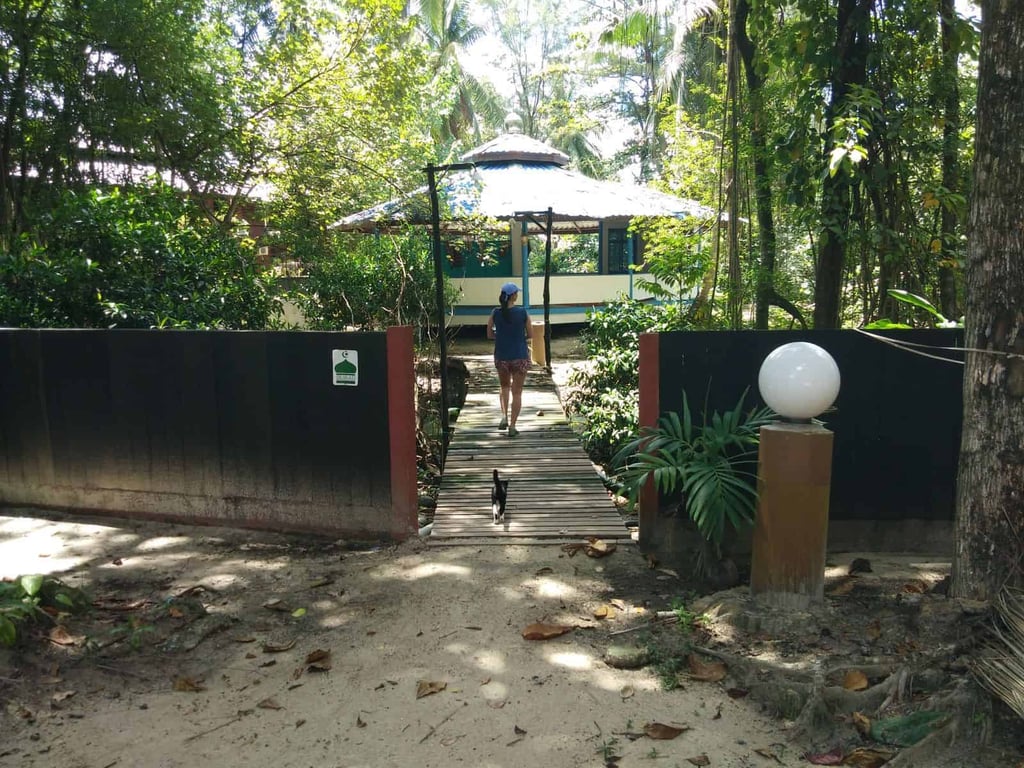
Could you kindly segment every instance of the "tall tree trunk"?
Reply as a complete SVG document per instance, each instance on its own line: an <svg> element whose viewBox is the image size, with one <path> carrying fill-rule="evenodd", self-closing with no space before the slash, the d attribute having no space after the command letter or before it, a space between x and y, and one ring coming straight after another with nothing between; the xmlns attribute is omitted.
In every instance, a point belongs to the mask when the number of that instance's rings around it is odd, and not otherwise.
<svg viewBox="0 0 1024 768"><path fill-rule="evenodd" d="M952 595L979 599L993 599L1004 584L1024 586L1024 408L1024 242L1019 195L1024 186L1024 155L1021 151L1020 125L1024 124L1024 4L1007 0L983 0L973 192L970 212L966 288L966 347L984 351L967 352L964 385L964 412L957 495L956 546L953 566Z"/></svg>
<svg viewBox="0 0 1024 768"><path fill-rule="evenodd" d="M959 193L959 138L960 128L958 74L958 51L953 39L956 14L953 0L940 0L940 11L942 58L943 111L944 115L942 161L942 186L948 195ZM955 269L956 257L954 243L956 239L957 219L956 209L944 201L941 206L940 221L940 235L942 246L942 258L939 268L939 302L941 311L947 318L955 319L958 315Z"/></svg>
<svg viewBox="0 0 1024 768"><path fill-rule="evenodd" d="M821 232L816 262L814 328L839 328L841 295L850 213L850 180L842 173L825 176L821 190ZM830 83L831 96L826 113L826 162L831 149L835 120L843 108L851 85L863 85L866 79L866 65L868 45L869 16L874 0L839 0L836 18L837 39L833 54L833 72Z"/></svg>
<svg viewBox="0 0 1024 768"><path fill-rule="evenodd" d="M729 26L730 33L727 54L727 108L729 115L729 138L731 157L728 208L728 280L729 284L728 309L729 328L736 330L742 327L742 276L739 249L738 227L739 223L739 156L738 133L739 70L736 52L737 5L734 1L731 8Z"/></svg>
<svg viewBox="0 0 1024 768"><path fill-rule="evenodd" d="M755 47L747 32L747 21L751 8L750 0L734 0L736 9L735 41L737 49L743 64L748 92L749 132L753 159L755 202L758 225L759 260L756 291L755 329L768 329L769 307L774 297L774 277L776 257L776 239L772 206L772 154L768 151L766 136L767 128L764 107L763 79L755 67Z"/></svg>

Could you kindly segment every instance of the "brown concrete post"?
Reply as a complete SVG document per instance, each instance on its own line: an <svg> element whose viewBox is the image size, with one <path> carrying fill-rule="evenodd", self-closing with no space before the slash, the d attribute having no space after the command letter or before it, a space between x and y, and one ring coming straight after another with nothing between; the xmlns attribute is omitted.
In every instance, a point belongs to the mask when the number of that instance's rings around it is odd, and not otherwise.
<svg viewBox="0 0 1024 768"><path fill-rule="evenodd" d="M544 367L548 365L544 341L545 325L544 321L531 321L530 338L531 355L533 364Z"/></svg>
<svg viewBox="0 0 1024 768"><path fill-rule="evenodd" d="M778 423L761 427L757 483L759 498L752 544L751 593L759 602L773 607L802 610L823 600L833 439L832 431L811 423Z"/></svg>

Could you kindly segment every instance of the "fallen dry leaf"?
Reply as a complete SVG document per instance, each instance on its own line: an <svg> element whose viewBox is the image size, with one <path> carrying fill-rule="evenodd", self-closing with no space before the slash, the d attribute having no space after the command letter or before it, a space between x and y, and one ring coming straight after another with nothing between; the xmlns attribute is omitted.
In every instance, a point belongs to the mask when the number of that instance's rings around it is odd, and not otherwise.
<svg viewBox="0 0 1024 768"><path fill-rule="evenodd" d="M604 557L615 552L618 546L613 542L607 542L598 538L590 538L584 548L584 551L588 556L596 558Z"/></svg>
<svg viewBox="0 0 1024 768"><path fill-rule="evenodd" d="M683 725L679 727L657 722L650 722L643 725L644 734L650 738L658 740L669 740L674 739L682 733L690 729L689 726Z"/></svg>
<svg viewBox="0 0 1024 768"><path fill-rule="evenodd" d="M256 706L259 708L273 710L280 710L284 708L281 704L277 702L273 697L269 697L258 702Z"/></svg>
<svg viewBox="0 0 1024 768"><path fill-rule="evenodd" d="M774 760L774 761L782 765L782 761L780 758L773 750L766 748L758 748L753 751L757 754L768 759Z"/></svg>
<svg viewBox="0 0 1024 768"><path fill-rule="evenodd" d="M691 764L700 768L710 765L710 760L706 754L702 754L694 757L686 758L687 762L691 763Z"/></svg>
<svg viewBox="0 0 1024 768"><path fill-rule="evenodd" d="M843 682L843 688L852 691L859 691L866 690L869 686L868 680L864 673L858 670L851 670L846 673Z"/></svg>
<svg viewBox="0 0 1024 768"><path fill-rule="evenodd" d="M922 594L927 592L927 585L921 581L915 581L904 584L902 588L903 592L911 594Z"/></svg>
<svg viewBox="0 0 1024 768"><path fill-rule="evenodd" d="M725 678L727 673L727 668L725 664L719 661L711 662L706 662L702 660L695 654L690 654L688 658L688 665L690 677L695 680L705 682L718 682Z"/></svg>
<svg viewBox="0 0 1024 768"><path fill-rule="evenodd" d="M593 616L598 619L614 619L616 615L614 608L611 606L606 604L600 606L593 611Z"/></svg>
<svg viewBox="0 0 1024 768"><path fill-rule="evenodd" d="M181 692L200 692L206 690L201 678L196 679L190 677L182 676L175 678L173 685L173 690Z"/></svg>
<svg viewBox="0 0 1024 768"><path fill-rule="evenodd" d="M895 753L894 751L874 748L857 748L845 757L842 764L859 768L878 768L891 760Z"/></svg>
<svg viewBox="0 0 1024 768"><path fill-rule="evenodd" d="M517 725L514 725L514 734L517 735L526 735L527 731Z"/></svg>
<svg viewBox="0 0 1024 768"><path fill-rule="evenodd" d="M57 625L50 630L47 636L49 641L57 645L66 646L74 646L82 644L85 640L85 636L75 636L70 634L63 625Z"/></svg>
<svg viewBox="0 0 1024 768"><path fill-rule="evenodd" d="M828 752L815 754L808 753L803 756L805 760L814 765L837 765L842 764L844 757L843 751L841 747L837 747Z"/></svg>
<svg viewBox="0 0 1024 768"><path fill-rule="evenodd" d="M325 660L329 660L331 655L330 650L316 649L308 654L305 660L307 664L311 664Z"/></svg>
<svg viewBox="0 0 1024 768"><path fill-rule="evenodd" d="M746 697L749 693L748 689L736 688L730 688L725 691L729 697L733 699L738 699Z"/></svg>
<svg viewBox="0 0 1024 768"><path fill-rule="evenodd" d="M878 640L882 633L879 619L874 619L868 626L866 630L866 634L870 642L873 642Z"/></svg>
<svg viewBox="0 0 1024 768"><path fill-rule="evenodd" d="M262 646L263 653L277 653L289 650L296 644L296 639L291 640L279 643L267 641Z"/></svg>
<svg viewBox="0 0 1024 768"><path fill-rule="evenodd" d="M534 575L539 576L551 574L554 572L553 568L546 566L536 571Z"/></svg>
<svg viewBox="0 0 1024 768"><path fill-rule="evenodd" d="M567 553L571 557L575 556L575 554L586 547L587 543L567 543L562 545L561 550Z"/></svg>
<svg viewBox="0 0 1024 768"><path fill-rule="evenodd" d="M545 640L560 636L573 630L571 626L535 622L522 630L522 637L527 640Z"/></svg>
<svg viewBox="0 0 1024 768"><path fill-rule="evenodd" d="M842 596L848 594L853 591L856 585L856 580L853 578L845 578L830 589L826 594L830 596Z"/></svg>
<svg viewBox="0 0 1024 768"><path fill-rule="evenodd" d="M871 722L868 717L859 712L854 712L852 716L852 723L863 738L868 738L871 730Z"/></svg>
<svg viewBox="0 0 1024 768"><path fill-rule="evenodd" d="M263 607L273 611L286 612L291 612L291 610L281 599L273 599L264 603Z"/></svg>
<svg viewBox="0 0 1024 768"><path fill-rule="evenodd" d="M233 637L232 640L238 643L248 643L255 642L256 638L253 636L246 636L242 637Z"/></svg>
<svg viewBox="0 0 1024 768"><path fill-rule="evenodd" d="M633 686L627 685L620 689L620 698L624 700L633 697L635 693Z"/></svg>
<svg viewBox="0 0 1024 768"><path fill-rule="evenodd" d="M33 721L35 717L34 713L22 705L15 702L10 702L7 706L7 710L10 715L19 719L29 721Z"/></svg>
<svg viewBox="0 0 1024 768"><path fill-rule="evenodd" d="M366 727L366 723L362 720L360 715L357 715L356 725L358 728L362 728Z"/></svg>
<svg viewBox="0 0 1024 768"><path fill-rule="evenodd" d="M184 613L181 609L174 606L171 606L168 610L168 615L173 618L180 618L184 617Z"/></svg>
<svg viewBox="0 0 1024 768"><path fill-rule="evenodd" d="M446 689L448 682L440 681L433 681L421 680L417 682L416 698L419 699L429 695L435 694Z"/></svg>
<svg viewBox="0 0 1024 768"><path fill-rule="evenodd" d="M55 708L59 708L60 704L76 695L76 690L57 692L52 695L51 700L51 707Z"/></svg>
<svg viewBox="0 0 1024 768"><path fill-rule="evenodd" d="M505 707L506 701L503 699L492 699L487 701L488 708L497 709L501 709Z"/></svg>

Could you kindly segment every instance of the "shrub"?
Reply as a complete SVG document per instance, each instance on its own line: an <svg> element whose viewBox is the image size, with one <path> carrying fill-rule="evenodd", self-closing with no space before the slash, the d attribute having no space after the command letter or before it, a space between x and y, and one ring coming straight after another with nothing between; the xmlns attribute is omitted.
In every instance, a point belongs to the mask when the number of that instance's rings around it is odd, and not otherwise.
<svg viewBox="0 0 1024 768"><path fill-rule="evenodd" d="M204 222L195 208L166 187L143 190L118 190L69 193L6 253L0 253L0 324L19 327L223 328L264 329L278 308L267 279L255 265L253 249Z"/></svg>
<svg viewBox="0 0 1024 768"><path fill-rule="evenodd" d="M673 330L686 327L685 317L678 306L649 305L635 300L622 298L589 315L589 325L583 336L589 357L588 364L570 374L566 406L577 418L578 429L585 448L593 461L607 465L611 459L636 432L638 427L639 347L639 334L643 332Z"/></svg>
<svg viewBox="0 0 1024 768"><path fill-rule="evenodd" d="M427 232L411 231L405 234L382 236L353 235L340 238L334 254L319 257L306 265L307 280L298 300L310 327L321 330L341 329L349 327L364 330L377 330L393 325L410 324L422 328L436 323L436 286ZM446 306L452 303L451 290L446 288Z"/></svg>
<svg viewBox="0 0 1024 768"><path fill-rule="evenodd" d="M68 586L56 579L39 575L25 575L10 581L0 581L0 646L12 646L23 636L24 628L27 624L49 619L51 613L73 613L85 610L90 603L81 591Z"/></svg>
<svg viewBox="0 0 1024 768"><path fill-rule="evenodd" d="M635 502L642 487L651 479L659 492L666 495L681 493L683 507L715 554L719 554L723 539L728 528L739 530L752 524L756 507L757 493L753 481L757 476L747 468L755 464L760 427L773 421L775 414L767 407L743 412L745 392L733 409L724 413L704 414L703 424L695 425L685 391L681 413L671 412L661 417L656 426L641 429L638 436L623 447L613 460L628 497Z"/></svg>

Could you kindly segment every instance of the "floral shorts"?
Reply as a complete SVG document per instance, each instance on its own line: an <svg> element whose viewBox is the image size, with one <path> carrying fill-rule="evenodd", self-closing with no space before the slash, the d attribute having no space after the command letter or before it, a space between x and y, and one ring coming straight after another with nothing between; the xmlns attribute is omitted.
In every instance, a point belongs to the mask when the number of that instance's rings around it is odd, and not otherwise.
<svg viewBox="0 0 1024 768"><path fill-rule="evenodd" d="M499 360L495 359L495 367L499 373L506 373L511 374L515 373L526 374L530 366L530 360L526 359L504 360Z"/></svg>

